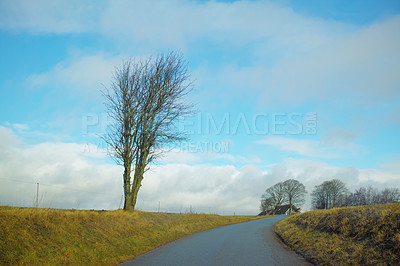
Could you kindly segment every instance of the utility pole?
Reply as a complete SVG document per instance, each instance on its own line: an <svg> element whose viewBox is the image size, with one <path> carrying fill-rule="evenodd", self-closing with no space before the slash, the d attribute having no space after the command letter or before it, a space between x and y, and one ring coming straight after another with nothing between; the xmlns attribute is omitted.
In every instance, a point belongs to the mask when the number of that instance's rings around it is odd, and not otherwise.
<svg viewBox="0 0 400 266"><path fill-rule="evenodd" d="M37 191L36 204L36 208L38 208L38 202L39 188L39 182L37 182Z"/></svg>
<svg viewBox="0 0 400 266"><path fill-rule="evenodd" d="M158 209L158 214L160 211L160 200L159 202Z"/></svg>

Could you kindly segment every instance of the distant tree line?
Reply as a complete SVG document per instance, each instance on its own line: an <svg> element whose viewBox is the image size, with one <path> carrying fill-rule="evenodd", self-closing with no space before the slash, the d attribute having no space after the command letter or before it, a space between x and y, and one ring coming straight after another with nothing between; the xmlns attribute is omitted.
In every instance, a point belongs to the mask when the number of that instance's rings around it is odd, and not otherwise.
<svg viewBox="0 0 400 266"><path fill-rule="evenodd" d="M352 206L358 206L374 204L382 204L400 201L400 190L397 188L386 188L380 191L370 186L366 187L361 187L351 193L346 187L345 183L337 179L333 179L323 182L322 184L315 186L311 195L312 199L312 204L314 209L330 209L335 207Z"/></svg>
<svg viewBox="0 0 400 266"><path fill-rule="evenodd" d="M290 205L289 208L289 215L292 211L293 205L297 204L296 205L304 203L305 195L307 192L304 185L298 181L293 179L290 179L283 182L280 182L268 188L262 196L261 198L260 211L265 212L272 210L272 214L275 215L276 211L277 211L278 207L285 203Z"/></svg>
<svg viewBox="0 0 400 266"><path fill-rule="evenodd" d="M380 191L369 186L367 187L361 187L354 192L349 194L346 198L346 206L357 206L373 204L382 204L396 202L400 201L400 190L397 188L386 188Z"/></svg>

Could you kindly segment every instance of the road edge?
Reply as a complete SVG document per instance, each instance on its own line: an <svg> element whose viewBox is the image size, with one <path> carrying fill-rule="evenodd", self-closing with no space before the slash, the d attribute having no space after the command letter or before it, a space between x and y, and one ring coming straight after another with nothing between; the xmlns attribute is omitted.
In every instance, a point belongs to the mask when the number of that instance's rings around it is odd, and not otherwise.
<svg viewBox="0 0 400 266"><path fill-rule="evenodd" d="M316 265L314 261L313 262L313 258L294 249L287 243L275 229L276 224L282 221L278 221L278 222L274 224L271 228L274 234L274 237L279 244L284 248L298 255L304 260L305 264L310 265Z"/></svg>

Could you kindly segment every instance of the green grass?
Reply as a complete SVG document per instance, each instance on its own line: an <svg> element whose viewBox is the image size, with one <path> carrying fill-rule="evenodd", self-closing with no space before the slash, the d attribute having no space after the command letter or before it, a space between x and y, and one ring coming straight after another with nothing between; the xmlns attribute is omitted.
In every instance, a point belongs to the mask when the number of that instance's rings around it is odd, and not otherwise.
<svg viewBox="0 0 400 266"><path fill-rule="evenodd" d="M196 232L229 224L237 223L251 220L257 218L249 216L224 216L200 214L184 214L150 213L137 211L127 212L121 210L111 211L93 211L23 208L8 207L0 207L0 265L57 265L61 264L82 265L113 265L130 259L166 243Z"/></svg>
<svg viewBox="0 0 400 266"><path fill-rule="evenodd" d="M313 263L327 265L398 265L400 260L400 203L390 203L392 204L366 206L343 208L337 208L330 210L317 210L293 216L278 223L274 226L274 230L282 239L286 243L295 250L300 253Z"/></svg>

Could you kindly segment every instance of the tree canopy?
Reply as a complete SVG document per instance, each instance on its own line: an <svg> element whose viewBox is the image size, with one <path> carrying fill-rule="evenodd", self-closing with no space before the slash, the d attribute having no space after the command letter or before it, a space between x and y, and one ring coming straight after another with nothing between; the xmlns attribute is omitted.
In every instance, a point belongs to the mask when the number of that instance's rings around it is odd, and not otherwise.
<svg viewBox="0 0 400 266"><path fill-rule="evenodd" d="M149 164L162 152L162 148L169 143L184 140L183 136L176 126L177 119L191 112L190 105L185 103L185 97L191 89L190 77L186 63L181 55L175 52L171 52L167 54L161 54L154 58L150 57L146 59L135 61L131 60L125 61L121 67L116 69L111 87L105 90L104 95L109 116L113 119L113 123L108 129L104 139L108 145L110 154L124 169L123 179L125 200L124 205L124 210L133 210L135 206L139 189L140 189L144 174L147 170ZM130 177L133 171L133 178Z"/></svg>

